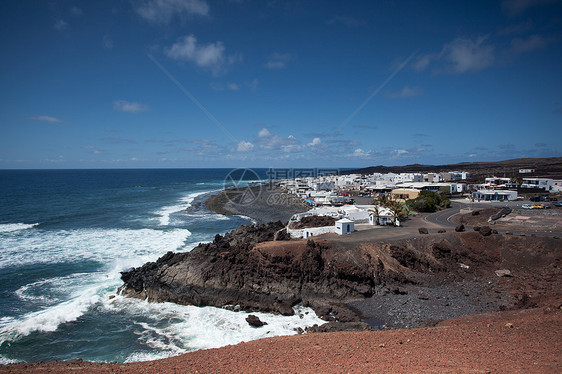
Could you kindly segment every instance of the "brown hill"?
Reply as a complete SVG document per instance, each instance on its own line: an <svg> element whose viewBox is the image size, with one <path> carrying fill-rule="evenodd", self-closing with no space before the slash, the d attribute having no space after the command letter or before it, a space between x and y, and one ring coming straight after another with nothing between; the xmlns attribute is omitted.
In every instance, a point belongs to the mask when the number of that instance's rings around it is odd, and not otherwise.
<svg viewBox="0 0 562 374"><path fill-rule="evenodd" d="M557 179L562 179L562 157L553 157L551 158L523 158L492 162L466 162L454 164L440 165L428 165L416 164L401 166L382 166L382 165L350 170L341 173L344 174L362 174L385 173L404 173L409 172L422 173L435 172L458 171L470 171L472 179L486 176L527 177L543 177ZM535 173L523 174L519 174L519 169L534 169Z"/></svg>

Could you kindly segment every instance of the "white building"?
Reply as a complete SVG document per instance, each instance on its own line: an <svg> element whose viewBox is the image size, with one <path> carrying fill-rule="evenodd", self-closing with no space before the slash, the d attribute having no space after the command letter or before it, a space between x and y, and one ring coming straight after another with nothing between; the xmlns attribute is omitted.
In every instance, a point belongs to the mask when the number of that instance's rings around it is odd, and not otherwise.
<svg viewBox="0 0 562 374"><path fill-rule="evenodd" d="M562 180L553 180L551 191L552 192L562 192Z"/></svg>
<svg viewBox="0 0 562 374"><path fill-rule="evenodd" d="M340 235L348 234L354 231L354 221L351 220L346 218L344 218L335 222L335 232Z"/></svg>
<svg viewBox="0 0 562 374"><path fill-rule="evenodd" d="M394 224L394 217L391 210L390 209L380 206L378 208L378 217L373 210L371 210L369 220L369 224L374 225L381 225Z"/></svg>
<svg viewBox="0 0 562 374"><path fill-rule="evenodd" d="M517 200L517 191L505 190L479 190L473 193L473 197L474 201L496 201L513 200Z"/></svg>
<svg viewBox="0 0 562 374"><path fill-rule="evenodd" d="M522 181L521 188L538 188L543 189L546 191L550 191L552 187L553 183L553 179L541 178L523 178Z"/></svg>

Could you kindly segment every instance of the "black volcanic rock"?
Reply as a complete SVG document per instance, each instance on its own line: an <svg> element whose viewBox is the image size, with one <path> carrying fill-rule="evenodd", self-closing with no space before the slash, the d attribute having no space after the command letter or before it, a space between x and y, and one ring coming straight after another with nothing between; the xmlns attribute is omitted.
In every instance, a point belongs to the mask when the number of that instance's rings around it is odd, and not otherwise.
<svg viewBox="0 0 562 374"><path fill-rule="evenodd" d="M481 226L479 230L480 234L484 236L488 236L492 234L492 231L490 227L488 226Z"/></svg>
<svg viewBox="0 0 562 374"><path fill-rule="evenodd" d="M267 323L260 320L260 318L254 315L248 315L248 316L246 319L246 320L250 326L255 327L261 327L265 325L267 325Z"/></svg>
<svg viewBox="0 0 562 374"><path fill-rule="evenodd" d="M224 236L217 235L212 243L201 244L188 253L168 253L156 261L121 274L125 284L120 289L125 295L158 302L168 301L187 305L224 307L230 305L239 305L242 310L272 312L287 315L295 314L292 307L297 304L316 297L344 298L349 297L368 297L374 293L375 277L367 259L357 262L347 258L333 248L310 241L289 242L282 250L261 248L255 244L271 239L280 228L284 227L280 222L257 226L243 226ZM341 319L355 318L340 311Z"/></svg>

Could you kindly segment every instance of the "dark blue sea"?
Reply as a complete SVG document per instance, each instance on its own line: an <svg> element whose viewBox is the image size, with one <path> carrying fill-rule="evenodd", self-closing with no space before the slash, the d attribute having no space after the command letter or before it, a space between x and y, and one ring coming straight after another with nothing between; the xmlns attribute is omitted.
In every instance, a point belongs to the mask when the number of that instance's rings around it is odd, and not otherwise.
<svg viewBox="0 0 562 374"><path fill-rule="evenodd" d="M211 241L217 233L223 234L243 224L252 223L248 217L215 214L193 203L207 194L222 189L231 169L169 169L135 170L36 170L16 171L0 170L0 364L24 361L81 359L104 362L116 361L120 362L141 361L172 356L199 349L212 348L265 337L294 334L296 327L304 327L321 322L313 312L289 317L256 313L269 324L261 329L252 328L244 321L248 314L209 307L181 306L169 303L151 303L141 300L125 298L117 294L117 288L121 285L120 272L158 258L169 251L188 252L201 242ZM266 179L266 169L256 170L259 179Z"/></svg>

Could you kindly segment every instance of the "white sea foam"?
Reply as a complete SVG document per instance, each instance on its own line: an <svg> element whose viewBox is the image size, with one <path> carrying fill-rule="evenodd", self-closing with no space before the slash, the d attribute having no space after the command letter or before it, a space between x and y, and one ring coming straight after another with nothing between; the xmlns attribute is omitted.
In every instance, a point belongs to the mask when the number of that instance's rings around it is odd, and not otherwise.
<svg viewBox="0 0 562 374"><path fill-rule="evenodd" d="M143 229L138 230L120 229L77 229L79 230L41 231L28 231L6 236L0 242L0 269L8 266L19 265L27 265L39 263L52 263L75 262L87 260L97 261L103 264L111 264L118 260L125 266L128 260L139 262L153 260L168 251L181 250L187 239L192 234L186 229L161 230Z"/></svg>
<svg viewBox="0 0 562 374"><path fill-rule="evenodd" d="M19 223L10 223L6 224L0 224L0 233L7 233L12 232L29 229L39 225L38 223L31 224Z"/></svg>
<svg viewBox="0 0 562 374"><path fill-rule="evenodd" d="M170 215L184 210L191 206L192 203L196 197L209 193L209 191L201 191L197 192L191 193L186 196L182 197L176 205L168 206L162 208L156 213L160 216L159 218L159 222L161 226L166 226L170 224Z"/></svg>
<svg viewBox="0 0 562 374"><path fill-rule="evenodd" d="M252 313L268 324L260 328L253 328L244 320L249 314L244 312L234 312L218 308L206 307L183 306L170 303L150 303L140 300L124 298L119 296L106 306L110 309L125 310L140 320L149 319L149 322L137 322L139 341L146 345L148 353L144 352L136 352L128 357L126 361L137 361L168 357L199 349L214 348L267 337L296 334L295 328L302 328L326 322L317 317L311 308L295 307L295 315L289 317L263 313Z"/></svg>
<svg viewBox="0 0 562 374"><path fill-rule="evenodd" d="M5 317L0 319L0 345L7 341L11 341L16 340L35 331L46 332L56 331L60 324L76 321L81 316L93 305L100 302L101 298L98 292L100 288L99 280L98 283L94 282L88 283L89 287L80 289L72 295L69 300L62 302L50 307L26 314L17 318L11 317ZM85 283L80 282L81 286Z"/></svg>
<svg viewBox="0 0 562 374"><path fill-rule="evenodd" d="M46 304L53 304L59 302L62 298L70 293L69 290L71 290L74 285L83 283L85 277L90 275L86 273L77 273L67 276L44 279L24 285L15 291L15 295L20 299L27 302Z"/></svg>
<svg viewBox="0 0 562 374"><path fill-rule="evenodd" d="M0 356L0 365L6 365L16 363L23 362L23 361L12 359L7 358L1 355Z"/></svg>
<svg viewBox="0 0 562 374"><path fill-rule="evenodd" d="M36 281L23 286L15 291L16 296L30 303L35 303L41 309L16 317L0 317L0 343L17 339L34 331L50 332L56 330L61 324L74 321L95 305L107 300L109 295L121 284L120 271L154 260L168 251L185 250L185 242L191 234L188 230L182 229L164 230L83 229L67 231L43 231L15 234L4 238L0 243L0 269L8 266L44 263L57 263L90 260L97 261L107 266L103 272L89 273L77 273L63 277L58 277Z"/></svg>

